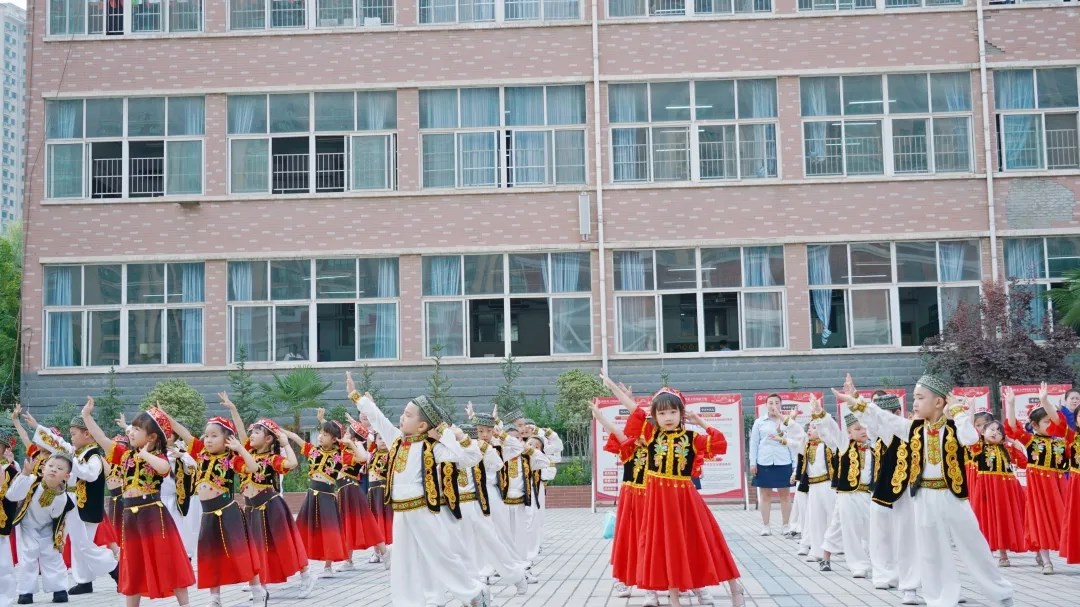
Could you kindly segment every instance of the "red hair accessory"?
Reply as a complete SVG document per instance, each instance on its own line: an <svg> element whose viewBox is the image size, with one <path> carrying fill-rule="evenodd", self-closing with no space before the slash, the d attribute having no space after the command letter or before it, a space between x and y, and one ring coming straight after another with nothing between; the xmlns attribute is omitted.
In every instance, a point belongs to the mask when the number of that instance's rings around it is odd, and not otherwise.
<svg viewBox="0 0 1080 607"><path fill-rule="evenodd" d="M353 432L357 435L366 440L368 437L368 430L364 425L357 421L353 421L350 425Z"/></svg>
<svg viewBox="0 0 1080 607"><path fill-rule="evenodd" d="M125 434L119 434L114 436L111 440L115 443L116 442L127 444L129 439Z"/></svg>
<svg viewBox="0 0 1080 607"><path fill-rule="evenodd" d="M344 436L344 428L342 424L336 420L330 420L331 423L335 425L338 429L339 433L343 436Z"/></svg>
<svg viewBox="0 0 1080 607"><path fill-rule="evenodd" d="M27 449L27 457L31 458L35 457L38 452L40 451L39 447L35 444L31 444Z"/></svg>
<svg viewBox="0 0 1080 607"><path fill-rule="evenodd" d="M685 398L682 393L678 390L673 388L667 387L663 387L656 392L653 396L651 400L655 400L655 398L661 394L670 394L678 398L681 403L685 404Z"/></svg>
<svg viewBox="0 0 1080 607"><path fill-rule="evenodd" d="M171 422L167 414L158 407L152 407L146 411L151 417L155 423L163 433L167 439L171 439L173 435L173 431Z"/></svg>
<svg viewBox="0 0 1080 607"><path fill-rule="evenodd" d="M281 431L279 424L273 420L268 418L264 418L258 420L249 426L248 431L252 430L256 426L262 426L271 433L275 435Z"/></svg>
<svg viewBox="0 0 1080 607"><path fill-rule="evenodd" d="M207 420L207 424L215 424L220 426L230 433L234 435L237 433L235 424L230 420L220 416L216 416Z"/></svg>

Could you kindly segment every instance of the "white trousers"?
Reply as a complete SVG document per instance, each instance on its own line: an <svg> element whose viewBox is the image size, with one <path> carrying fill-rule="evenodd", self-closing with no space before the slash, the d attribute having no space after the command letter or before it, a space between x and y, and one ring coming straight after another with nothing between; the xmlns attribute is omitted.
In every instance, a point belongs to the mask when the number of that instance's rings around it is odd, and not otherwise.
<svg viewBox="0 0 1080 607"><path fill-rule="evenodd" d="M72 578L76 584L89 583L93 582L96 576L88 560L86 551L80 550L75 550L73 545L71 555L71 570ZM98 523L88 523L80 521L85 531L86 537L93 541L98 527Z"/></svg>
<svg viewBox="0 0 1080 607"><path fill-rule="evenodd" d="M802 533L803 529L806 509L807 494L801 492L796 489L793 493L790 530L795 533Z"/></svg>
<svg viewBox="0 0 1080 607"><path fill-rule="evenodd" d="M483 588L476 576L476 572L467 570L468 565L461 558L462 548L453 542L461 536L449 527L452 523L444 513L434 513L425 508L395 513L393 531L393 562L390 570L391 602L396 607L421 607L444 604L446 592L466 605L482 592Z"/></svg>
<svg viewBox="0 0 1080 607"><path fill-rule="evenodd" d="M9 607L14 604L17 596L15 570L10 549L11 537L6 535L0 535L0 607Z"/></svg>
<svg viewBox="0 0 1080 607"><path fill-rule="evenodd" d="M835 508L836 493L827 481L810 485L806 500L804 524L800 546L808 548L810 555L816 558L823 558L826 533L829 528ZM839 533L838 526L835 533Z"/></svg>
<svg viewBox="0 0 1080 607"><path fill-rule="evenodd" d="M868 534L871 500L870 494L866 492L857 491L853 492L837 493L836 505L829 529L826 533L824 549L832 553L844 552L845 560L852 572L870 572L871 564L869 557Z"/></svg>
<svg viewBox="0 0 1080 607"><path fill-rule="evenodd" d="M194 495L190 501L188 514L186 517L179 511L175 494L171 495L162 495L161 500L172 517L185 549L194 566L197 559L197 548L202 510L201 501Z"/></svg>
<svg viewBox="0 0 1080 607"><path fill-rule="evenodd" d="M490 572L499 573L501 584L514 585L525 577L524 563L518 560L509 547L500 538L491 517L484 515L478 502L466 502L461 505L462 521L465 542L477 571L482 577Z"/></svg>
<svg viewBox="0 0 1080 607"><path fill-rule="evenodd" d="M533 561L538 557L543 540L546 503L546 498L545 485L541 483L539 491L540 503L541 505L538 509L534 503L529 509L531 513L528 529L528 541L527 556L529 561ZM533 496L534 501L538 496Z"/></svg>
<svg viewBox="0 0 1080 607"><path fill-rule="evenodd" d="M959 557L965 564L968 574L974 579L975 585L994 601L1001 601L1013 596L1014 590L995 563L986 540L981 532L976 518L968 502L957 498L948 490L922 488L914 498L916 546L919 578L928 607L953 607L959 604L961 585L952 548L954 543Z"/></svg>
<svg viewBox="0 0 1080 607"><path fill-rule="evenodd" d="M523 506L507 506L502 499L497 488L489 487L490 518L496 531L498 538L503 545L514 562L515 567L519 566L523 569L528 566L528 562L517 548L517 537L514 525L514 521L511 517L511 510L520 508ZM494 569L486 565L481 567L482 576L494 573Z"/></svg>
<svg viewBox="0 0 1080 607"><path fill-rule="evenodd" d="M18 560L16 567L17 594L34 594L38 589L38 575L40 570L43 590L48 593L67 590L66 568L61 553L56 550L53 544L52 527L48 525L37 530L25 525L19 525L16 531Z"/></svg>
<svg viewBox="0 0 1080 607"><path fill-rule="evenodd" d="M891 509L875 503L871 508L869 543L870 559L873 565L873 581L875 585L884 585L897 586L901 591L916 590L919 586L917 560L909 551L911 532L915 524L914 503L908 492L904 492Z"/></svg>

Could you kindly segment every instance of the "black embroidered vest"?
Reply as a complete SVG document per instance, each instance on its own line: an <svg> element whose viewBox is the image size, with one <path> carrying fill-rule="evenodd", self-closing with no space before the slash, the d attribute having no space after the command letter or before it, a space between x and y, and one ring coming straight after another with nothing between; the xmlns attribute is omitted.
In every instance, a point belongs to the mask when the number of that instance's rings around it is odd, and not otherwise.
<svg viewBox="0 0 1080 607"><path fill-rule="evenodd" d="M695 435L694 431L679 430L671 432L657 431L649 443L646 463L648 476L677 480L691 480L693 472L693 466L696 455L694 444Z"/></svg>
<svg viewBox="0 0 1080 607"><path fill-rule="evenodd" d="M75 456L80 462L85 463L92 457L98 456L102 463L102 471L94 481L75 480L74 487L75 502L78 509L78 513L81 520L88 523L100 523L104 517L104 502L106 490L106 480L104 452L98 445L92 444L75 451Z"/></svg>
<svg viewBox="0 0 1080 607"><path fill-rule="evenodd" d="M907 443L898 437L893 437L892 441L887 446L880 438L875 442L874 451L874 460L871 484L872 498L874 502L891 509L908 488L908 473L909 459Z"/></svg>
<svg viewBox="0 0 1080 607"><path fill-rule="evenodd" d="M403 446L408 449L418 445L422 450L422 479L424 504L431 512L438 512L440 508L441 494L440 489L439 468L434 457L434 445L437 441L425 436L422 440L418 440L408 445ZM398 454L403 445L403 437L399 437L389 446L388 463L386 471L386 487L384 500L387 505L392 503L392 495L393 479L398 469ZM455 492L454 497L455 505L458 499ZM407 452L401 455L407 460ZM460 509L456 514L460 519Z"/></svg>
<svg viewBox="0 0 1080 607"><path fill-rule="evenodd" d="M1028 443L1026 447L1028 462L1028 469L1048 470L1055 472L1067 472L1069 468L1069 461L1066 456L1066 445L1064 439L1035 434Z"/></svg>
<svg viewBox="0 0 1080 607"><path fill-rule="evenodd" d="M175 489L177 496L177 507L179 512L185 516L188 514L193 496L195 495L195 482L196 476L193 469L189 470L184 464L182 458L177 458L173 464L173 476L175 483Z"/></svg>
<svg viewBox="0 0 1080 607"><path fill-rule="evenodd" d="M836 479L836 490L840 493L850 493L859 490L862 470L868 450L860 447L855 441L849 441L847 448L839 455Z"/></svg>
<svg viewBox="0 0 1080 607"><path fill-rule="evenodd" d="M958 439L956 426L954 420L947 420L940 430L939 439L941 445L942 457L941 467L947 489L960 499L968 499L967 475L965 473L966 463L966 451ZM924 473L924 439L923 429L926 424L925 420L916 419L912 422L908 440L910 461L909 474L909 490L913 496L919 492Z"/></svg>
<svg viewBox="0 0 1080 607"><path fill-rule="evenodd" d="M53 519L52 525L53 533L53 546L59 552L63 550L66 536L65 518L67 513L76 508L75 504L67 495L66 491L56 495L53 499L65 499L65 507L61 515ZM41 477L36 477L32 483L25 498L19 504L11 519L11 527L18 525L27 513L35 498L36 490L42 483Z"/></svg>
<svg viewBox="0 0 1080 607"><path fill-rule="evenodd" d="M487 482L487 472L482 458L481 462L472 468L473 479L478 502L484 515L490 515L490 506ZM485 442L480 442L481 453L486 455L486 451L492 446Z"/></svg>
<svg viewBox="0 0 1080 607"><path fill-rule="evenodd" d="M5 499L4 498L10 485L18 474L11 462L4 462L0 470L0 536L9 536L13 525L13 521L17 508L18 504Z"/></svg>
<svg viewBox="0 0 1080 607"><path fill-rule="evenodd" d="M497 478L500 493L504 501L507 497L511 478L517 478L520 474L523 478L523 504L526 506L532 506L532 486L529 480L531 477L531 466L530 459L528 455L523 454L505 463Z"/></svg>
<svg viewBox="0 0 1080 607"><path fill-rule="evenodd" d="M1002 445L989 443L984 440L980 440L979 448L973 456L974 463L978 473L987 474L1014 475L1015 469L1009 451Z"/></svg>

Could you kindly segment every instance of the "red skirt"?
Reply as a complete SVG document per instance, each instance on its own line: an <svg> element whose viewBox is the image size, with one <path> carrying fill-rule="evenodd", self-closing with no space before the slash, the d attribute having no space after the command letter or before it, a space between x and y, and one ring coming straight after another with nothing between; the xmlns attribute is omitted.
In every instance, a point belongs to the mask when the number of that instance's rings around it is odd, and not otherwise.
<svg viewBox="0 0 1080 607"><path fill-rule="evenodd" d="M260 560L253 553L242 511L231 495L226 494L209 500L202 501L202 513L197 547L198 573L198 588L215 588L226 585L250 582L259 572Z"/></svg>
<svg viewBox="0 0 1080 607"><path fill-rule="evenodd" d="M1062 522L1065 517L1065 480L1062 474L1039 469L1028 468L1025 512L1025 532L1030 550L1058 550L1062 529Z"/></svg>
<svg viewBox="0 0 1080 607"><path fill-rule="evenodd" d="M616 522L611 551L612 577L628 586L635 586L638 563L642 555L642 549L638 546L640 525L644 500L644 489L624 482L620 489L616 512Z"/></svg>
<svg viewBox="0 0 1080 607"><path fill-rule="evenodd" d="M371 509L367 492L358 484L353 482L338 485L338 497L339 515L344 533L344 541L346 549L349 553L356 550L365 550L383 542L383 531L381 523L375 517Z"/></svg>
<svg viewBox="0 0 1080 607"><path fill-rule="evenodd" d="M393 518L394 514L391 506L385 502L385 481L373 481L369 486L368 495L369 501L369 505L376 519L380 522L383 532L384 543L388 545L392 543Z"/></svg>
<svg viewBox="0 0 1080 607"><path fill-rule="evenodd" d="M1024 517L1025 501L1023 488L1014 475L981 474L978 481L979 493L977 499L972 500L972 506L982 532L988 542L991 551L1006 550L1012 552L1024 552L1028 550L1024 532Z"/></svg>
<svg viewBox="0 0 1080 607"><path fill-rule="evenodd" d="M245 510L250 538L260 562L259 575L261 584L272 584L283 583L291 576L304 569L308 561L303 542L290 512L283 498L272 489L268 489L248 500L248 506Z"/></svg>
<svg viewBox="0 0 1080 607"><path fill-rule="evenodd" d="M126 596L142 596L152 598L164 598L174 596L175 590L191 587L196 581L182 541L171 516L160 501L158 494L137 498L125 498L122 513L120 532L120 554L118 592Z"/></svg>
<svg viewBox="0 0 1080 607"><path fill-rule="evenodd" d="M296 519L296 526L301 537L309 560L316 561L343 561L349 557L344 541L336 496L331 485L313 480Z"/></svg>
<svg viewBox="0 0 1080 607"><path fill-rule="evenodd" d="M650 477L646 483L639 543L640 559L637 568L636 584L639 588L657 591L675 589L684 591L712 586L738 578L740 574L716 520L689 478L676 480Z"/></svg>
<svg viewBox="0 0 1080 607"><path fill-rule="evenodd" d="M1077 517L1080 512L1080 469L1071 473L1067 483L1066 492L1066 503L1065 512L1069 513L1063 520L1059 550L1060 556L1066 559L1068 564L1080 564L1080 521Z"/></svg>

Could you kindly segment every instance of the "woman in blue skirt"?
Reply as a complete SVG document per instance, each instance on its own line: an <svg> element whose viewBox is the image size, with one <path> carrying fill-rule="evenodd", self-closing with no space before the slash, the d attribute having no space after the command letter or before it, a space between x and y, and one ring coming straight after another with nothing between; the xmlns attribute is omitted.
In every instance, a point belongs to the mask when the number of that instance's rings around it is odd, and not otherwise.
<svg viewBox="0 0 1080 607"><path fill-rule="evenodd" d="M804 433L802 429L794 420L794 416L785 417L781 413L781 397L777 394L770 394L767 399L765 416L756 419L752 428L749 444L749 460L753 486L758 487L758 503L763 523L762 536L771 535L770 520L773 489L778 492L783 522L781 533L787 536L790 532L789 521L791 510L790 488L794 462L790 445L799 443Z"/></svg>

